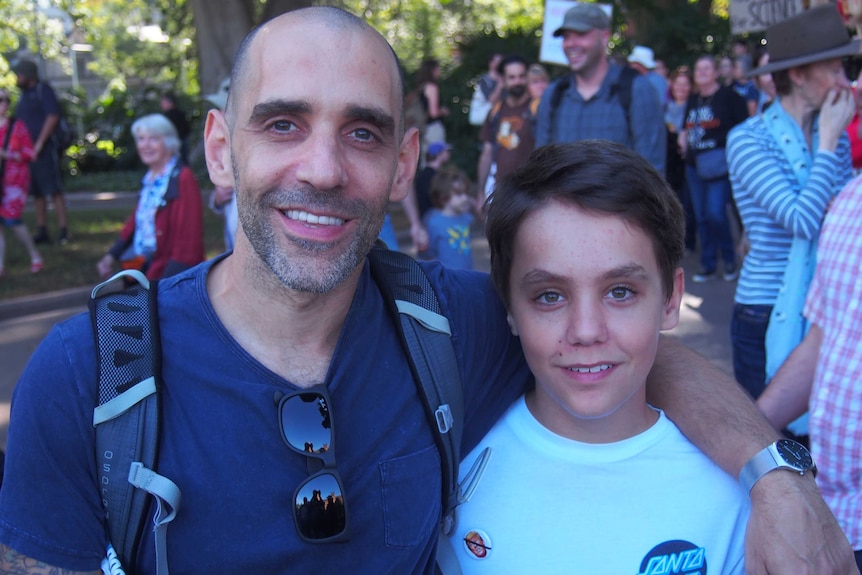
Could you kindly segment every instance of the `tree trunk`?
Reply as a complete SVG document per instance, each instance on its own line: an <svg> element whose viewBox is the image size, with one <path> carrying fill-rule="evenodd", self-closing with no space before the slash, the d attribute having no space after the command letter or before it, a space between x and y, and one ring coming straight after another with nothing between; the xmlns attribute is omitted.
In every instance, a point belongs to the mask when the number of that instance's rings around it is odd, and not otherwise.
<svg viewBox="0 0 862 575"><path fill-rule="evenodd" d="M283 13L300 8L307 7L312 5L312 0L267 0L262 16L261 22L269 20Z"/></svg>
<svg viewBox="0 0 862 575"><path fill-rule="evenodd" d="M240 44L249 31L256 25L290 10L310 6L313 0L267 0L261 11L258 0L190 0L196 29L199 65L199 78L202 95L215 92L221 82L230 75L235 55Z"/></svg>
<svg viewBox="0 0 862 575"><path fill-rule="evenodd" d="M199 78L202 95L215 92L222 80L230 75L235 54L242 40L254 25L253 16L253 0L191 0L194 22L196 31L199 65Z"/></svg>

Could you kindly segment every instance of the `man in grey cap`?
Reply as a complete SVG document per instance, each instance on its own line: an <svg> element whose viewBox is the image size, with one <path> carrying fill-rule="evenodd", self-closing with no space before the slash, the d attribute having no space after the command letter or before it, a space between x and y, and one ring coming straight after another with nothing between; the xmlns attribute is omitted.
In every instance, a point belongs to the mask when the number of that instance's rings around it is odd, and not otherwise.
<svg viewBox="0 0 862 575"><path fill-rule="evenodd" d="M660 99L647 78L628 68L623 68L611 62L607 53L611 22L607 13L597 4L578 3L566 12L562 25L554 32L554 36L563 38L562 45L572 73L552 83L545 92L538 110L536 145L594 139L612 140L634 150L646 158L660 173L664 173L666 144L666 136Z"/></svg>
<svg viewBox="0 0 862 575"><path fill-rule="evenodd" d="M31 164L31 193L33 197L37 223L37 231L33 239L37 243L50 243L50 237L47 230L47 199L52 197L59 227L58 241L62 244L67 243L69 236L67 226L67 215L60 174L60 159L57 144L52 136L60 119L60 109L55 92L49 84L39 81L37 64L29 60L20 60L13 67L21 93L16 109L16 116L27 126L34 144L35 158Z"/></svg>

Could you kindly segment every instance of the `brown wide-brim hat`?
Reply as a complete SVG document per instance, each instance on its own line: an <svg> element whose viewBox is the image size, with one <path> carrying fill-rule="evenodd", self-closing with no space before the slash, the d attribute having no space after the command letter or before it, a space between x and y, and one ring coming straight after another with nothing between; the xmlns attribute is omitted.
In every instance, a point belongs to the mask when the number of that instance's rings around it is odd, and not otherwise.
<svg viewBox="0 0 862 575"><path fill-rule="evenodd" d="M831 3L817 6L782 21L768 28L766 32L766 48L769 54L769 62L765 65L752 70L746 75L750 77L831 59L860 54L862 47L862 39L852 39L835 5Z"/></svg>

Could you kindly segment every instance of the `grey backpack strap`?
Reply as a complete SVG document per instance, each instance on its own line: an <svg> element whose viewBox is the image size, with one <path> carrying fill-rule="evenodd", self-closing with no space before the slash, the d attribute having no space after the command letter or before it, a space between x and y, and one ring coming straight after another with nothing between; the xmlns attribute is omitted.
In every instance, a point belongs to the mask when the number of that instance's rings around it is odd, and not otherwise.
<svg viewBox="0 0 862 575"><path fill-rule="evenodd" d="M139 541L143 531L150 495L155 496L158 505L154 522L158 574L167 575L165 535L167 524L174 516L180 500L179 490L174 483L154 472L157 457L159 422L159 396L161 353L155 287L139 271L123 271L94 288L88 303L96 342L99 393L93 420L96 432L96 456L99 484L108 524L109 538L122 564L133 571ZM136 281L137 285L120 290L128 279Z"/></svg>
<svg viewBox="0 0 862 575"><path fill-rule="evenodd" d="M443 532L448 534L454 526L454 510L460 502L458 492L458 468L464 417L463 394L458 364L451 341L448 319L444 316L436 293L421 266L411 257L402 253L375 247L370 254L371 270L377 284L385 296L392 312L397 315L403 343L408 356L415 380L423 397L427 414L440 450L443 482Z"/></svg>

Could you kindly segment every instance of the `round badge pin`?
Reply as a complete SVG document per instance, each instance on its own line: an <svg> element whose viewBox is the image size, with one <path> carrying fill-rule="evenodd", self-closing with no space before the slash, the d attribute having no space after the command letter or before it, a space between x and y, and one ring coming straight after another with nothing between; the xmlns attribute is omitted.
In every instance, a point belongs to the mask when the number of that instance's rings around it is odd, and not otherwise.
<svg viewBox="0 0 862 575"><path fill-rule="evenodd" d="M488 557L492 549L492 545L490 537L482 530L475 529L467 531L463 539L463 543L467 551L468 555L477 559L484 559Z"/></svg>

